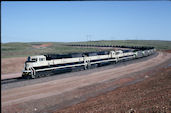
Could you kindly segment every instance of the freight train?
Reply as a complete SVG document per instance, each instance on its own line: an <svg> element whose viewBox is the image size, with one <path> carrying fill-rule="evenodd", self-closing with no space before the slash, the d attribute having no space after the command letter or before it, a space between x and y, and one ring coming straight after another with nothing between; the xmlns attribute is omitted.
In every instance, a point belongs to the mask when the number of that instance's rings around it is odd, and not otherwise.
<svg viewBox="0 0 171 113"><path fill-rule="evenodd" d="M49 76L50 75L54 72L59 71L63 69L68 69L73 70L71 69L79 68L88 69L92 67L97 67L102 65L106 63L110 63L112 62L116 63L120 61L134 59L143 57L148 56L154 53L156 50L155 48L151 47L152 48L134 49L111 51L90 52L82 53L76 53L60 55L61 54L49 54L34 56L30 56L28 57L26 63L25 61L24 69L22 75L23 78L27 78L28 79L32 78L32 79L45 76Z"/></svg>

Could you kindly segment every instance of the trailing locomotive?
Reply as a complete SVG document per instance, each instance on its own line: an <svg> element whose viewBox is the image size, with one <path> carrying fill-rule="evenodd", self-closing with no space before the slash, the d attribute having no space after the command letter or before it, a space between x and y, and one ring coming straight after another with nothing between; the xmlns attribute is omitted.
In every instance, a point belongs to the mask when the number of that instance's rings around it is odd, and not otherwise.
<svg viewBox="0 0 171 113"><path fill-rule="evenodd" d="M49 75L51 72L56 71L63 69L71 69L77 67L82 67L85 69L87 69L91 67L92 66L96 66L100 65L104 63L113 62L118 62L124 60L139 58L153 54L156 50L154 48L150 48L150 49L139 50L137 49L131 50L127 50L109 51L94 52L80 53L75 53L62 55L56 54L50 54L35 56L29 56L26 62L25 63L24 70L22 74L22 77L25 78L35 78Z"/></svg>

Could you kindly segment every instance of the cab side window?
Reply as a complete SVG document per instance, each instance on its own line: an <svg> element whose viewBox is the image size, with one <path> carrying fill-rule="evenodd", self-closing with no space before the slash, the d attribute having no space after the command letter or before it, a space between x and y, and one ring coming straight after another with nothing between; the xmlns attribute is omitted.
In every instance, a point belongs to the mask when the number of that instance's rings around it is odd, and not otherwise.
<svg viewBox="0 0 171 113"><path fill-rule="evenodd" d="M44 61L44 58L39 58L39 61Z"/></svg>
<svg viewBox="0 0 171 113"><path fill-rule="evenodd" d="M31 61L30 55L27 60L27 61Z"/></svg>
<svg viewBox="0 0 171 113"><path fill-rule="evenodd" d="M32 58L32 61L37 61L37 58Z"/></svg>
<svg viewBox="0 0 171 113"><path fill-rule="evenodd" d="M116 55L120 54L118 53L120 52L116 52Z"/></svg>

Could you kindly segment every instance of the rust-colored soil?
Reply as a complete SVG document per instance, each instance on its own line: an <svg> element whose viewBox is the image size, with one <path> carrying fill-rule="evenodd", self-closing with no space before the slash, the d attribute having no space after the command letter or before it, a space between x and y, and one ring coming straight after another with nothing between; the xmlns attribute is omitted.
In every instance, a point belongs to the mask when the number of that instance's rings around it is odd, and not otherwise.
<svg viewBox="0 0 171 113"><path fill-rule="evenodd" d="M162 50L169 53L171 53L171 50Z"/></svg>
<svg viewBox="0 0 171 113"><path fill-rule="evenodd" d="M52 43L47 43L47 44L35 45L31 46L34 48L39 48L44 47L48 47L52 45Z"/></svg>
<svg viewBox="0 0 171 113"><path fill-rule="evenodd" d="M92 98L91 98L86 101L72 106L59 111L54 112L57 113L86 113L104 113L108 112L112 113L113 112L120 113L124 113L128 112L128 113L132 112L143 113L167 113L171 112L171 67L166 67L168 68L161 68L157 70L153 71L153 73L150 73L154 76L149 77L149 79L143 81L135 84L119 88L115 90L99 96Z"/></svg>
<svg viewBox="0 0 171 113"><path fill-rule="evenodd" d="M27 58L25 57L18 57L16 58L5 58L1 59L1 76L4 76L2 74L17 73L21 72L19 73L21 73L24 68L24 62L25 62Z"/></svg>

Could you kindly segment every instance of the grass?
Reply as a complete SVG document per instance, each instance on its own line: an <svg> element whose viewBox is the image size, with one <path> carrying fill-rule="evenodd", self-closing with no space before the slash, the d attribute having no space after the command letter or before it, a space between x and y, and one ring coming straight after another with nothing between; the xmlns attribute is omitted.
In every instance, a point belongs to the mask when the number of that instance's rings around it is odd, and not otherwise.
<svg viewBox="0 0 171 113"><path fill-rule="evenodd" d="M69 44L80 44L97 45L119 45L136 46L152 46L159 50L169 50L167 49L171 50L171 41L167 41L147 40L116 40L107 41L103 40L101 41L97 41L79 42L62 43L60 42L38 42L20 43L19 42L13 43L5 43L1 44L1 58L19 57L25 57L33 55L48 54L48 53L63 54L77 52L84 52L97 51L100 49L94 48L83 48L67 46ZM48 44L46 43L50 43L53 45L43 48L35 48L32 46L38 46L44 44Z"/></svg>
<svg viewBox="0 0 171 113"><path fill-rule="evenodd" d="M18 57L25 57L34 55L38 55L51 53L58 54L63 54L75 52L85 52L94 51L98 51L98 49L86 48L82 48L66 46L64 43L52 42L35 42L37 43L31 42L33 43L9 43L1 44L1 58L5 58ZM52 45L47 47L41 48L35 48L32 46L37 46L39 45L46 44L48 43L52 43Z"/></svg>

